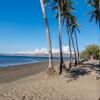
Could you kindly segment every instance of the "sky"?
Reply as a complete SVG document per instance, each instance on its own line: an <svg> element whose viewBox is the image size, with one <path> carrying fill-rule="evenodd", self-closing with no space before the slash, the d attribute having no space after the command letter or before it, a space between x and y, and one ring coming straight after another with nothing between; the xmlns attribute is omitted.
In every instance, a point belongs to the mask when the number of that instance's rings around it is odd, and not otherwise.
<svg viewBox="0 0 100 100"><path fill-rule="evenodd" d="M40 3L40 0L0 0L0 53L9 53L27 51L32 51L43 48L47 48L47 40L46 35L45 28L42 11ZM75 16L76 14L78 22L80 25L80 33L77 33L78 37L79 48L81 52L85 47L86 46L90 44L98 44L99 42L99 38L100 32L98 27L95 23L95 22L90 23L89 21L89 17L91 16L86 16L85 13L91 10L90 9L87 5L86 2L86 0L82 1L84 0L74 0L77 1L75 8L77 9L75 12ZM52 47L55 48L59 48L58 35L58 22L55 18L55 14L50 9L46 7L47 16L48 18L50 31L52 39ZM63 46L65 46L65 48L68 44L68 37L66 31L66 27L62 25L63 42Z"/></svg>

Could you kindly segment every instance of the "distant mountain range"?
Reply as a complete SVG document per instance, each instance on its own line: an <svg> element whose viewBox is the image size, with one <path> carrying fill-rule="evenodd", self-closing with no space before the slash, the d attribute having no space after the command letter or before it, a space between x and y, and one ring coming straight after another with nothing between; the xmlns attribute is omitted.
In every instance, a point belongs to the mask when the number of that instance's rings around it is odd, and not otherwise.
<svg viewBox="0 0 100 100"><path fill-rule="evenodd" d="M0 56L48 56L48 54L38 53L40 54L29 54L19 53L15 53L13 54L0 54ZM53 53L53 57L54 55L55 57L59 56L59 53ZM63 56L69 56L69 54L63 53Z"/></svg>
<svg viewBox="0 0 100 100"><path fill-rule="evenodd" d="M32 51L21 51L13 53L7 54L0 54L0 56L48 56L48 49L46 48L39 48L41 49L36 49ZM63 52L63 56L69 56L70 52L69 51L69 46L62 46ZM59 49L55 48L52 48L53 57L54 56L59 56ZM74 54L73 51L72 54Z"/></svg>

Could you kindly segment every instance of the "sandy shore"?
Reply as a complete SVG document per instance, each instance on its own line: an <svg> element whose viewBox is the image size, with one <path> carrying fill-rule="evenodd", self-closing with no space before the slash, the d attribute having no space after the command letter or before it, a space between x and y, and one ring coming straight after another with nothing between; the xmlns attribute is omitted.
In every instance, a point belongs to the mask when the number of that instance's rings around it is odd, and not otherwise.
<svg viewBox="0 0 100 100"><path fill-rule="evenodd" d="M48 62L40 62L38 63L29 64L15 65L10 67L4 68L0 68L0 83L9 82L17 80L21 78L26 77L28 76L37 74L43 71L45 71L48 66ZM54 62L54 65L56 65L56 62Z"/></svg>
<svg viewBox="0 0 100 100"><path fill-rule="evenodd" d="M18 79L15 81L10 82L6 83L0 83L0 100L99 100L100 96L100 81L99 79L95 79L96 73L96 71L92 70L91 72L91 68L84 66L80 66L76 68L73 68L69 74L65 72L61 75L57 75L50 77L46 77L46 75L44 72L44 71L47 67L47 63L39 63L39 65L37 64L31 65L26 65L23 65L27 67L22 72L23 68L14 68L17 70L12 70L16 72L16 71L20 71L20 73L26 71L25 73L29 71L29 73L32 73L32 69L35 70L33 71L33 75L31 74L26 74L29 76L25 77L24 75L20 77L20 79L16 78ZM38 71L38 68L34 69L35 66L40 67L39 68L39 70L41 66L46 66L41 70L36 72L37 69ZM29 67L30 66L31 70L31 71L28 69ZM4 75L2 74L7 72L2 72L1 75ZM9 78L11 75L8 74ZM13 73L12 75L14 75ZM37 73L39 74L36 74Z"/></svg>

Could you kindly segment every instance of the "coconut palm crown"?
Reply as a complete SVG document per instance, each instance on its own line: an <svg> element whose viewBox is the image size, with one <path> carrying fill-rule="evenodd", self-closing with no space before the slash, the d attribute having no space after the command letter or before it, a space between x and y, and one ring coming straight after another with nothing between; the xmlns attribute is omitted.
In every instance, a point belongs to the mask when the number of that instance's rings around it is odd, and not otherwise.
<svg viewBox="0 0 100 100"><path fill-rule="evenodd" d="M96 22L97 25L98 23L100 29L100 0L88 0L88 5L92 7L94 9L87 14L91 14L90 20L91 22L94 18Z"/></svg>

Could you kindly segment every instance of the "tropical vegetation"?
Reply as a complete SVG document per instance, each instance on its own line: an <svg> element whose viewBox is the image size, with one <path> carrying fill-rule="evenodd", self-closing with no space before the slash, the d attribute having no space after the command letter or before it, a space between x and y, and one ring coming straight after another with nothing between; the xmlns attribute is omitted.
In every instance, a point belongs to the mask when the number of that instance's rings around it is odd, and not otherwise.
<svg viewBox="0 0 100 100"><path fill-rule="evenodd" d="M92 44L94 45L88 45L85 49L85 50L81 52L80 56L83 58L92 59L92 60L95 59L99 59L100 55L99 49L99 45Z"/></svg>
<svg viewBox="0 0 100 100"><path fill-rule="evenodd" d="M58 30L60 53L60 65L59 63L60 73L59 71L60 75L62 72L62 68L65 68L68 72L71 69L72 65L72 48L74 51L75 65L76 67L80 58L79 51L77 35L77 32L80 32L79 27L76 16L75 16L73 12L76 10L74 5L75 5L75 1L73 0L40 0L42 10L44 19L44 21L46 29L47 36L48 42L49 59L49 62L48 69L50 69L54 70L53 65L52 53L52 49L50 33L48 22L48 20L46 14L46 10L44 5L47 4L52 10L56 12L56 18L58 21L58 29L60 30ZM67 32L66 32L68 36L69 42L70 59L69 67L64 64L62 48L62 33L63 35L62 30L62 26L63 24L66 28ZM90 20L88 21L92 21L94 18L96 22L99 26L100 29L100 0L87 0L87 4L91 7L92 7L92 11L91 11L86 14L91 14ZM99 55L100 50L99 46L95 45L91 45L87 47L86 50L81 53L81 57L87 58L94 57L92 58L96 58L98 59L100 55Z"/></svg>

